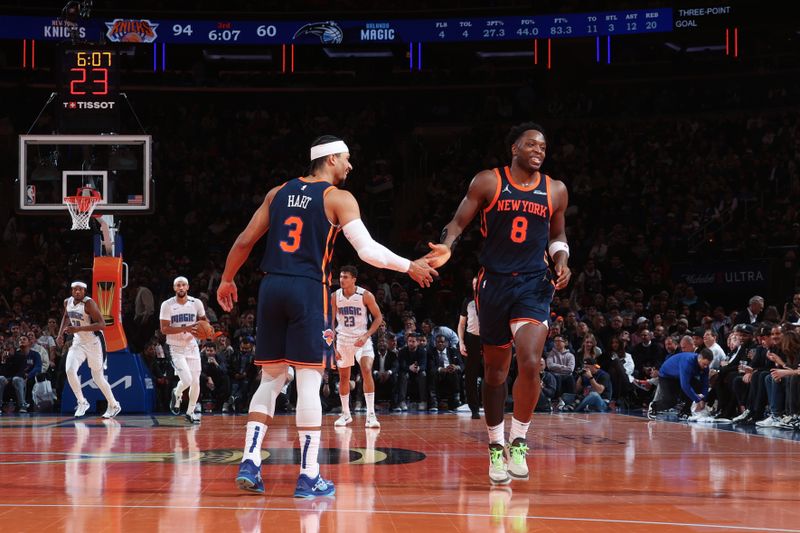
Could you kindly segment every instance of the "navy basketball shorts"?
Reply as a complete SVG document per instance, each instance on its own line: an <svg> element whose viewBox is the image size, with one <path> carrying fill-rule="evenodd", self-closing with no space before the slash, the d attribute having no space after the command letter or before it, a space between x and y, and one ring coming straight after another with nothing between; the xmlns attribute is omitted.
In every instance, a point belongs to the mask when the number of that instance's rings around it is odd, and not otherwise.
<svg viewBox="0 0 800 533"><path fill-rule="evenodd" d="M513 338L511 324L515 322L527 322L547 325L550 317L550 305L555 291L555 287L549 270L537 273L497 274L481 270L478 281L478 295L476 302L478 309L481 342L486 345L506 347L510 346Z"/></svg>
<svg viewBox="0 0 800 533"><path fill-rule="evenodd" d="M261 281L258 300L256 346L255 363L260 365L278 363L284 363L299 367L312 367L321 368L332 363L332 345L334 336L330 326L329 286L307 277L267 274Z"/></svg>

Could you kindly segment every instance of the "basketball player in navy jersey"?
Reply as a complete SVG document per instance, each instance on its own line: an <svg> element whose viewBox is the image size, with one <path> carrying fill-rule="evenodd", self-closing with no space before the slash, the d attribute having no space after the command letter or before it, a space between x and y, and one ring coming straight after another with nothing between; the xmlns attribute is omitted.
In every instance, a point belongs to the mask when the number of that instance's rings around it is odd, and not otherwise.
<svg viewBox="0 0 800 533"><path fill-rule="evenodd" d="M476 302L478 309L485 368L482 394L489 439L490 466L489 475L491 483L506 484L513 478L528 479L526 432L540 393L540 370L543 347L548 334L549 307L555 290L567 287L571 274L567 264L569 249L566 241L564 213L567 207L568 196L565 184L539 172L546 154L547 142L542 126L529 122L512 127L506 142L512 153L512 167L482 171L474 177L452 220L443 230L441 244L431 244L432 251L426 256L433 267L439 267L449 259L451 251L466 226L479 214L485 243L480 258L481 265ZM519 374L513 388L514 409L507 451L505 445L503 408L507 393L505 384L509 369L512 343L515 344Z"/></svg>
<svg viewBox="0 0 800 533"><path fill-rule="evenodd" d="M334 485L320 476L318 458L322 415L319 393L325 364L330 361L334 333L331 328L329 295L330 267L335 239L341 229L362 260L374 266L404 272L421 285L427 288L436 272L423 257L412 262L395 254L372 239L360 218L359 206L352 194L340 189L352 168L348 146L341 140L331 136L322 136L313 143L310 152L311 163L308 176L292 179L270 190L245 229L238 237L229 253L217 295L218 302L225 311L230 311L238 298L234 277L260 237L267 233L266 250L260 267L266 274L260 285L257 313L256 351L255 362L262 367L260 386L251 399L243 458L236 480L238 488L260 493L265 490L260 471L262 440L274 413L276 399L286 381L289 365L296 367L297 399L296 419L301 446L301 469L294 495L303 498L334 495Z"/></svg>

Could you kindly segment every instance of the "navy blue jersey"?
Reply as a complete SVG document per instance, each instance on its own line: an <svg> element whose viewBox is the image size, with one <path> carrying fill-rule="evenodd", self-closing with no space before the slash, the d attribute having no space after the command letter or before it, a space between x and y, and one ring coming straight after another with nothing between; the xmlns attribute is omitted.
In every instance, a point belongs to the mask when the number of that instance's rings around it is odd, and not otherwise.
<svg viewBox="0 0 800 533"><path fill-rule="evenodd" d="M265 253L260 268L268 274L278 274L311 278L325 284L330 284L330 263L332 258L334 243L340 228L330 223L325 213L324 196L335 187L326 181L311 181L304 178L296 178L285 183L277 192L270 205L270 216Z"/></svg>
<svg viewBox="0 0 800 533"><path fill-rule="evenodd" d="M487 271L500 274L535 273L544 271L548 268L547 252L552 211L550 192L550 177L540 173L538 179L527 188L515 183L508 167L504 167L502 172L498 169L493 169L497 179L496 191L492 201L481 213L481 229L485 242L479 261Z"/></svg>

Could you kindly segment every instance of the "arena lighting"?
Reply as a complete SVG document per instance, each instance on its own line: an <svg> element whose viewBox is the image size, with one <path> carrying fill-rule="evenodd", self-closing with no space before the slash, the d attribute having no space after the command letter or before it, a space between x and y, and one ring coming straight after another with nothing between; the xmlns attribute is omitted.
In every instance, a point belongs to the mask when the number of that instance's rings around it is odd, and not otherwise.
<svg viewBox="0 0 800 533"><path fill-rule="evenodd" d="M534 56L534 51L477 51L476 56L481 59L507 58L530 57Z"/></svg>
<svg viewBox="0 0 800 533"><path fill-rule="evenodd" d="M684 50L688 53L695 53L709 51L721 51L727 48L723 45L701 45L699 46L688 47Z"/></svg>
<svg viewBox="0 0 800 533"><path fill-rule="evenodd" d="M664 45L668 48L676 52L696 53L710 51L721 51L726 50L726 45L701 45L689 46L684 48L672 42L665 42Z"/></svg>
<svg viewBox="0 0 800 533"><path fill-rule="evenodd" d="M391 50L381 49L364 50L360 49L348 49L324 47L323 50L327 57L336 59L347 58L382 58L393 57Z"/></svg>
<svg viewBox="0 0 800 533"><path fill-rule="evenodd" d="M271 62L273 59L272 53L269 52L256 54L241 54L209 52L208 50L203 50L203 58L212 61L228 61L251 62Z"/></svg>

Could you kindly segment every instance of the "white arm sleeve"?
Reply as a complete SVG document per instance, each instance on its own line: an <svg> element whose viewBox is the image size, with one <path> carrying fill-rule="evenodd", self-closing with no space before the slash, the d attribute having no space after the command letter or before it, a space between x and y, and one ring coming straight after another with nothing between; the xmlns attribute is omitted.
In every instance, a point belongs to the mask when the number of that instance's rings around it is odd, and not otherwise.
<svg viewBox="0 0 800 533"><path fill-rule="evenodd" d="M355 219L342 227L345 236L354 248L362 260L376 267L389 269L404 273L409 270L411 262L407 259L401 257L393 253L389 249L373 240L361 219Z"/></svg>

